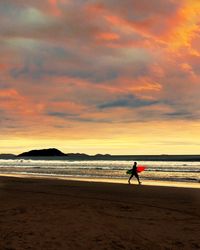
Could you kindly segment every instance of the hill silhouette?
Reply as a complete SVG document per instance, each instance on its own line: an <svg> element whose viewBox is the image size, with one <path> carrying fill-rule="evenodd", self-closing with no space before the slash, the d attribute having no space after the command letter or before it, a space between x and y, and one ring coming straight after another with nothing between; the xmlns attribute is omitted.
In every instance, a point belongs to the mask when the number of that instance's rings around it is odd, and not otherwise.
<svg viewBox="0 0 200 250"><path fill-rule="evenodd" d="M12 154L0 154L0 159L12 159L16 157L16 155Z"/></svg>
<svg viewBox="0 0 200 250"><path fill-rule="evenodd" d="M164 154L160 155L117 155L103 154L89 155L82 153L66 153L66 154L55 148L48 148L50 149L45 149L33 150L19 154L17 157L63 157L70 160L116 160L123 161L121 160L140 161L199 161L200 163L200 155L168 155ZM11 156L14 157L16 156Z"/></svg>
<svg viewBox="0 0 200 250"><path fill-rule="evenodd" d="M45 149L33 150L19 154L18 157L44 157L59 156L66 156L66 154L65 154L59 150L55 148L51 148L49 149Z"/></svg>

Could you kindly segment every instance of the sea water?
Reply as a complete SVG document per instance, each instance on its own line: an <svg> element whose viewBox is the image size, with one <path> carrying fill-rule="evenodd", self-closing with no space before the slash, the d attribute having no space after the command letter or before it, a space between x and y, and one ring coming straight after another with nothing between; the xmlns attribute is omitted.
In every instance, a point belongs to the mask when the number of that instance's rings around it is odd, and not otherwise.
<svg viewBox="0 0 200 250"><path fill-rule="evenodd" d="M45 159L0 159L0 174L23 174L48 176L63 177L85 178L112 179L127 179L128 177L126 173L128 169L132 168L133 161L125 160L121 161L117 160L77 160L57 159L47 158ZM142 180L159 181L181 182L196 183L200 183L200 162L168 161L139 161L138 165L146 166L146 170L140 174Z"/></svg>

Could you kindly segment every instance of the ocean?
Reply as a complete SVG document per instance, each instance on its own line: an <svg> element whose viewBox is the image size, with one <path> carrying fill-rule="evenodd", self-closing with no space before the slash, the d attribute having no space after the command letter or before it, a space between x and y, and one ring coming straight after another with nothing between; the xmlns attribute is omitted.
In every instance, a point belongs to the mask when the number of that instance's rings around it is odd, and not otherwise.
<svg viewBox="0 0 200 250"><path fill-rule="evenodd" d="M65 177L101 179L128 179L128 174L127 176L126 171L132 167L134 161L126 160L121 161L117 160L69 160L64 158L60 159L44 158L46 159L0 159L0 174L20 174L37 175L46 176ZM138 165L146 166L146 170L139 175L142 181L148 180L153 181L187 182L188 183L200 183L200 162L178 161L139 161Z"/></svg>

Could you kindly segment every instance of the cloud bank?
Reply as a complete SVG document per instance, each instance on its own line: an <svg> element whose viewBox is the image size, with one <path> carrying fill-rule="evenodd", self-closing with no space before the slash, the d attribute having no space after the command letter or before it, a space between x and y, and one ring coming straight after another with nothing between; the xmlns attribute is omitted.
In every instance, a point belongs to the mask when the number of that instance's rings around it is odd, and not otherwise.
<svg viewBox="0 0 200 250"><path fill-rule="evenodd" d="M198 0L154 0L150 1L140 0L90 0L86 1L78 0L46 0L42 1L34 0L0 0L0 48L1 52L0 63L0 98L1 130L2 136L14 137L25 136L29 133L48 137L54 133L59 139L60 133L66 133L67 138L79 130L78 136L86 138L90 137L91 126L104 127L100 132L93 132L103 138L113 126L113 135L119 133L114 124L120 124L124 129L123 134L131 129L130 125L137 126L138 121L148 123L165 121L169 126L177 122L187 126L187 122L198 122L200 113L200 101L199 97L200 89L200 25L199 16L200 4Z"/></svg>

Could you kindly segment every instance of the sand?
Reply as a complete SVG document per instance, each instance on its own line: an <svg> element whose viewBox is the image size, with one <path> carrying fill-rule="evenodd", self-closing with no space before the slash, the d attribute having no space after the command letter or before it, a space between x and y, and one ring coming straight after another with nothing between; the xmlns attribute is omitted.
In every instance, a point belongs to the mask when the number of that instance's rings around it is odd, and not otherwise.
<svg viewBox="0 0 200 250"><path fill-rule="evenodd" d="M5 177L0 176L0 250L37 249L37 250L82 249L173 249L200 249L200 189L142 185L92 182L37 178L27 178Z"/></svg>

